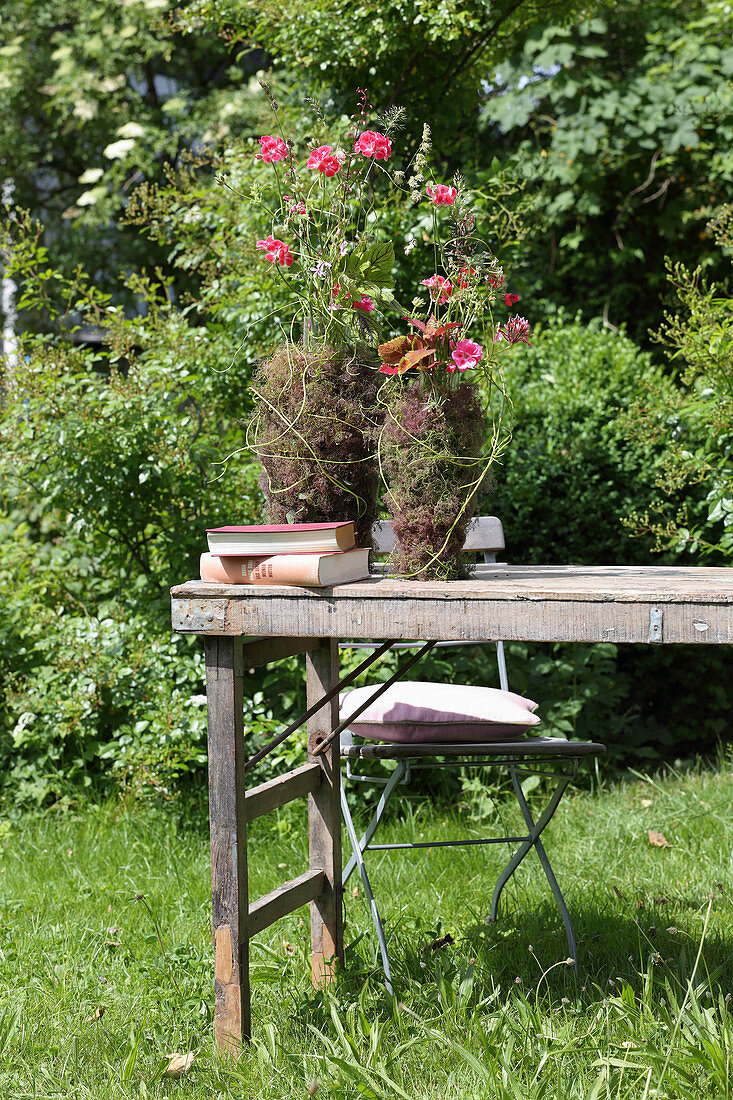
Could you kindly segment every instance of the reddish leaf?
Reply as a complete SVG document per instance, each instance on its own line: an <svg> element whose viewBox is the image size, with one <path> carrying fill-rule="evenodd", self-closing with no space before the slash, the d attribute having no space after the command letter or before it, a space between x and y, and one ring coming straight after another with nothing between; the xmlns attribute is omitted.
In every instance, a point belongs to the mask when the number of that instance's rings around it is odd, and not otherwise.
<svg viewBox="0 0 733 1100"><path fill-rule="evenodd" d="M648 833L648 839L651 846L666 848L671 846L665 836L660 832L649 830Z"/></svg>
<svg viewBox="0 0 733 1100"><path fill-rule="evenodd" d="M433 365L434 359L434 354L432 348L416 348L405 353L400 361L398 369L401 373L413 367L420 369L428 369Z"/></svg>
<svg viewBox="0 0 733 1100"><path fill-rule="evenodd" d="M378 353L383 360L392 365L397 364L405 353L414 346L415 335L397 337L378 346Z"/></svg>

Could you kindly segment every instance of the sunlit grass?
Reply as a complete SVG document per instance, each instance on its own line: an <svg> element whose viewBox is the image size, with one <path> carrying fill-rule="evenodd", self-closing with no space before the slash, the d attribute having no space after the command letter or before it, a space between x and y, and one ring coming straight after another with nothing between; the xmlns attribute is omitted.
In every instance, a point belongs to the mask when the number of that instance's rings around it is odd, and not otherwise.
<svg viewBox="0 0 733 1100"><path fill-rule="evenodd" d="M729 1011L733 974L733 769L722 767L652 780L632 779L605 791L567 796L545 837L569 906L581 946L579 976L566 964L565 934L537 861L529 857L505 892L498 924L487 927L484 917L505 850L480 848L371 856L370 866L390 939L397 995L386 994L364 897L353 877L346 891L347 967L327 996L313 991L309 982L307 909L292 915L260 935L253 951L254 1042L237 1063L215 1055L212 1039L213 973L206 815L182 808L91 807L78 814L31 816L10 823L0 845L0 1097L23 1097L305 1097L318 1081L318 1095L332 1097L485 1098L700 1097L715 1100L731 1097L733 1025ZM250 878L252 898L300 872L307 858L301 818L283 812L250 830ZM392 839L471 834L475 827L465 807L452 812L421 803L385 828ZM179 1082L162 1075L171 1052L196 1052L192 1068ZM662 832L670 847L651 847L647 831ZM426 945L447 932L455 942L436 951Z"/></svg>

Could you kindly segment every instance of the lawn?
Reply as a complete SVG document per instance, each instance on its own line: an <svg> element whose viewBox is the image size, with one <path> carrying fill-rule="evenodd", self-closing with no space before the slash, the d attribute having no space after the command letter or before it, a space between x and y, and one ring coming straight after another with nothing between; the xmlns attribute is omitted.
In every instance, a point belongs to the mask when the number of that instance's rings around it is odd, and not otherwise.
<svg viewBox="0 0 733 1100"><path fill-rule="evenodd" d="M729 1098L733 1052L733 760L714 767L654 778L631 777L606 788L567 796L545 837L580 940L580 977L567 964L563 928L536 860L529 857L504 893L499 923L488 927L483 919L502 854L498 849L432 850L403 855L372 854L373 883L383 906L394 963L396 997L390 998L380 980L377 949L363 895L350 880L345 905L347 966L327 995L314 992L309 983L307 909L268 928L253 950L254 1042L237 1063L215 1055L212 1039L213 974L206 811L176 802L160 808L118 804L18 818L0 825L0 1097L246 1097L465 1098ZM306 858L302 820L290 811L255 823L250 838L250 887L253 898L304 869ZM406 816L387 823L389 839L475 833L480 803L449 810L417 801ZM171 1053L196 1052L192 1067L179 1081L163 1074ZM448 932L455 942L436 949L428 945ZM669 846L651 845L648 831L662 834Z"/></svg>

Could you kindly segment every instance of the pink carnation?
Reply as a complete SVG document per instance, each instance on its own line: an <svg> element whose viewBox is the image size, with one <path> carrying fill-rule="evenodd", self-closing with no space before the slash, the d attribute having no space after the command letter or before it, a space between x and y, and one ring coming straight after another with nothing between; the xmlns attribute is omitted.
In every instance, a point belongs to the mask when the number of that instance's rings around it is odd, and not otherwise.
<svg viewBox="0 0 733 1100"><path fill-rule="evenodd" d="M435 186L427 186L426 193L435 205L454 205L457 194L457 190L455 187L439 184Z"/></svg>
<svg viewBox="0 0 733 1100"><path fill-rule="evenodd" d="M481 346L470 340L464 339L457 343L451 354L455 366L448 365L447 370L450 373L454 373L456 369L460 372L476 366L481 359L483 354Z"/></svg>
<svg viewBox="0 0 733 1100"><path fill-rule="evenodd" d="M308 169L313 170L317 170L323 173L328 177L331 177L339 171L341 165L341 161L338 155L333 152L332 146L328 145L317 147L310 155L307 162Z"/></svg>
<svg viewBox="0 0 733 1100"><path fill-rule="evenodd" d="M294 262L294 258L290 253L288 245L270 235L264 240L260 240L256 242L256 248L265 251L265 257L268 262L277 262L284 266L290 267Z"/></svg>
<svg viewBox="0 0 733 1100"><path fill-rule="evenodd" d="M366 130L359 137L354 146L354 150L360 153L366 157L371 157L377 160L386 159L391 156L392 149L390 140L386 136L374 131Z"/></svg>
<svg viewBox="0 0 733 1100"><path fill-rule="evenodd" d="M521 342L525 342L528 346L532 346L529 339L530 333L529 321L517 315L508 319L504 329L498 327L495 342L503 338L511 345Z"/></svg>
<svg viewBox="0 0 733 1100"><path fill-rule="evenodd" d="M453 285L449 280L439 275L433 275L428 279L422 280L420 285L424 285L430 289L431 299L434 301L438 300L441 305L447 302L453 290Z"/></svg>
<svg viewBox="0 0 733 1100"><path fill-rule="evenodd" d="M255 159L264 161L268 163L285 159L288 155L288 149L286 144L281 138L271 135L266 135L259 138L262 151L255 155Z"/></svg>

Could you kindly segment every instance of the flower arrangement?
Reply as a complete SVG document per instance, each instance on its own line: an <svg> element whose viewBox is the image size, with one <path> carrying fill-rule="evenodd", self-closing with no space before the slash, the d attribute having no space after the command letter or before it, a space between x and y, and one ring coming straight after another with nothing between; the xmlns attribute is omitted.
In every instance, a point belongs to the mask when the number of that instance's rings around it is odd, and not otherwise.
<svg viewBox="0 0 733 1100"><path fill-rule="evenodd" d="M361 91L357 110L337 137L326 142L325 121L316 105L320 132L310 148L299 151L282 130L278 107L265 83L279 133L262 135L255 158L269 174L255 178L249 197L266 216L269 232L253 244L257 262L270 265L285 293L282 347L258 369L253 388L258 409L247 441L264 464L262 484L273 522L342 518L345 509L354 508L363 541L375 516L377 463L387 484L386 500L398 540L397 571L419 577L462 575L457 555L488 469L504 445L499 359L511 346L531 340L528 321L516 314L495 322L493 308L510 311L519 297L506 291L504 271L476 230L477 215L462 177L447 183L429 178L430 132L426 125L417 153L402 167L393 166L403 112L398 108L376 117ZM405 255L425 246L425 271L408 308L395 298L395 275L400 247ZM396 201L414 212L414 224L399 242L384 229L386 210ZM400 315L398 334L381 340L389 312ZM420 485L421 515L407 517L417 493L408 490L409 478Z"/></svg>

